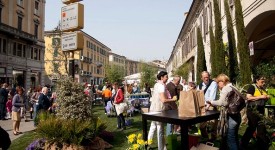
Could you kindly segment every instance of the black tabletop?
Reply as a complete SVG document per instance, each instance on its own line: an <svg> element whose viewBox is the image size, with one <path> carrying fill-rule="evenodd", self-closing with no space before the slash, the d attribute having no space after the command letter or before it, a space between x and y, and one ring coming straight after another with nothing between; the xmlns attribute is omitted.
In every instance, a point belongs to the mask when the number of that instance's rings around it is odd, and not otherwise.
<svg viewBox="0 0 275 150"><path fill-rule="evenodd" d="M143 119L148 120L158 121L160 122L167 123L178 124L179 125L183 123L187 125L198 123L218 118L220 113L218 112L220 111L207 111L205 115L194 117L179 117L178 112L177 110L167 110L169 111L165 111L156 113L155 112L151 113L146 113L142 114Z"/></svg>

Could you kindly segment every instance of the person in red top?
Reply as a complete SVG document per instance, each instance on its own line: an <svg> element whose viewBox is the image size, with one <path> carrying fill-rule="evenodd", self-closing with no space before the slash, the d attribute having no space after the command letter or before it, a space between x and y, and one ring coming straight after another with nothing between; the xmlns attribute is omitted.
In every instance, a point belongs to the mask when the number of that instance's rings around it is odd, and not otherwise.
<svg viewBox="0 0 275 150"><path fill-rule="evenodd" d="M8 100L6 104L7 113L8 115L7 114L7 119L11 119L12 107L12 97L10 94L8 97Z"/></svg>
<svg viewBox="0 0 275 150"><path fill-rule="evenodd" d="M125 123L125 119L123 115L124 109L121 105L118 105L124 101L124 87L119 87L117 91L114 99L114 103L117 115L117 125L118 123L117 127L118 129L125 130L126 128Z"/></svg>

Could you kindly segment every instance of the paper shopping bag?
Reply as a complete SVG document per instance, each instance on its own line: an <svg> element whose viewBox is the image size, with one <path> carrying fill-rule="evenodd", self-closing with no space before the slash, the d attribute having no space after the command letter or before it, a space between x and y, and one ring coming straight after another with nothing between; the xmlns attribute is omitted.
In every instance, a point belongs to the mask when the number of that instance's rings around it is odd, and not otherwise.
<svg viewBox="0 0 275 150"><path fill-rule="evenodd" d="M188 91L181 91L180 94L179 104L178 111L178 115L181 117L196 117L205 114L204 95L205 94L201 91L194 90L190 90Z"/></svg>

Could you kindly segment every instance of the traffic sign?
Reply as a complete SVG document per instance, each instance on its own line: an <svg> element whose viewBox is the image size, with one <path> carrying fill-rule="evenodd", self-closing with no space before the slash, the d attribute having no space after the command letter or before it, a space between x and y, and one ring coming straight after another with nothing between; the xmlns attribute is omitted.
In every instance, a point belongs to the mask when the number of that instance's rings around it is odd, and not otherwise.
<svg viewBox="0 0 275 150"><path fill-rule="evenodd" d="M84 44L83 35L81 32L69 32L71 33L66 33L61 36L62 42L61 41L62 47L62 51L71 51L83 49Z"/></svg>
<svg viewBox="0 0 275 150"><path fill-rule="evenodd" d="M81 29L83 29L84 25L84 5L80 3L75 3L62 7L61 12L61 30L64 31L73 31Z"/></svg>

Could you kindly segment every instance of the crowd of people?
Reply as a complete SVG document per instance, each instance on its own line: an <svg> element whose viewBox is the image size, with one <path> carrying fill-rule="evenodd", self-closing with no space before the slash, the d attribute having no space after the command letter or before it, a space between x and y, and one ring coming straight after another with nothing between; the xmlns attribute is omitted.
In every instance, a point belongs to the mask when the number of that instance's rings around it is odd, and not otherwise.
<svg viewBox="0 0 275 150"><path fill-rule="evenodd" d="M218 75L215 79L211 79L210 74L206 71L201 72L201 82L197 85L193 82L189 82L187 86L185 80L180 84L181 78L180 76L175 76L171 82L167 83L168 77L167 72L161 71L157 76L158 81L155 84L153 89L152 100L150 108L150 112L156 112L168 110L178 109L176 102L180 96L180 91L195 90L202 90L204 93L206 111L209 110L218 110L216 106L222 106L223 110L227 111L229 101L228 96L233 89L237 89L230 81L229 77L227 75L223 74ZM265 89L265 78L262 76L255 76L254 83L249 86L246 96L247 102L247 110L248 126L240 141L238 137L238 133L241 122L241 116L240 112L233 114L226 113L225 130L223 135L220 149L239 150L246 150L250 140L257 129L257 144L260 149L268 150L269 144L269 139L267 136L267 132L264 124L260 124L261 119L256 113L264 114L264 106L269 97ZM200 123L199 127L201 132L201 136L212 142L216 140L218 131L217 127L219 120L214 120L206 122ZM152 121L151 124L148 136L148 141L152 140L155 131L157 130L158 142L158 150L166 150L166 144L164 136L164 123L160 122ZM169 125L168 123L167 128L171 128L170 132L176 133L180 131L179 127L175 125ZM212 130L206 128L210 126ZM257 111L252 111L256 108Z"/></svg>

